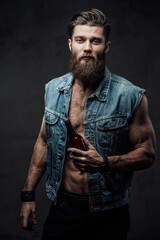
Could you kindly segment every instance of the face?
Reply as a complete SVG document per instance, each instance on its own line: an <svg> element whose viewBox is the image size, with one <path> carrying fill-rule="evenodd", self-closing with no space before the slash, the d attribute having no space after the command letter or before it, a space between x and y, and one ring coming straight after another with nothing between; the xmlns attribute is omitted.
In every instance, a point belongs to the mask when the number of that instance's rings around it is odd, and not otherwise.
<svg viewBox="0 0 160 240"><path fill-rule="evenodd" d="M103 34L103 29L102 27L83 25L77 25L74 30L72 38L73 39L69 39L69 47L72 53L70 63L70 68L72 72L74 78L79 80L85 84L88 84L94 86L92 87L96 87L102 79L104 75L105 67L105 54L109 49L109 42L105 43L105 38Z"/></svg>
<svg viewBox="0 0 160 240"><path fill-rule="evenodd" d="M76 56L76 60L78 60L83 64L89 64L93 62L93 60L97 60L98 57L102 55L109 50L110 42L105 43L105 38L103 32L103 27L95 26L81 25L77 25L74 29L72 39L69 39L69 47L72 53L72 55Z"/></svg>

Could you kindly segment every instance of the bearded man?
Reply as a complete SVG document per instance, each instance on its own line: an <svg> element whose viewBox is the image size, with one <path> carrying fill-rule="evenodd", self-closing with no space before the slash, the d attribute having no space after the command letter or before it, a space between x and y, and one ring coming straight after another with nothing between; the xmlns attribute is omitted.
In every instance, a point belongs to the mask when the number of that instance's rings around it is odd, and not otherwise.
<svg viewBox="0 0 160 240"><path fill-rule="evenodd" d="M130 224L128 205L130 194L130 188L134 171L152 166L155 156L155 134L149 117L145 90L134 85L125 79L110 72L105 65L105 56L110 47L109 35L110 25L105 15L97 9L92 9L88 11L80 12L73 17L69 24L68 30L69 34L69 48L71 52L70 73L46 83L45 106L45 112L39 136L35 145L27 180L21 195L22 199L21 214L22 227L26 229L29 216L31 216L33 223L37 223L35 212L35 202L34 191L45 170L47 169L46 191L49 198L52 202L49 214L44 225L42 240L57 239L89 239L126 240ZM83 139L86 149L81 149L68 145L68 137L66 123L69 120L73 128Z"/></svg>

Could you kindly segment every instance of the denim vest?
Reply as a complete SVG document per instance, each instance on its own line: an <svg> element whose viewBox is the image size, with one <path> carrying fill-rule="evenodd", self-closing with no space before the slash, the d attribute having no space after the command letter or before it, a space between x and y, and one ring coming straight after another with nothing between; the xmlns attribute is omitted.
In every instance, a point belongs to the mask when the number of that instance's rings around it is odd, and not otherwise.
<svg viewBox="0 0 160 240"><path fill-rule="evenodd" d="M101 156L109 156L120 155L128 153L131 149L128 139L128 133L130 120L133 114L136 110L142 98L142 96L145 90L135 86L124 78L111 73L106 66L104 78L97 89L87 100L84 113L84 133L87 138ZM67 132L65 122L68 118L69 109L72 91L73 78L71 72L61 77L51 80L46 86L46 100L45 111L46 133L48 154L47 155L47 170L46 189L48 197L56 204L57 197L57 193L61 183L66 150ZM130 194L130 189L133 173L131 172L110 172L104 173L88 173L89 203L91 211L99 211L119 207L128 203Z"/></svg>

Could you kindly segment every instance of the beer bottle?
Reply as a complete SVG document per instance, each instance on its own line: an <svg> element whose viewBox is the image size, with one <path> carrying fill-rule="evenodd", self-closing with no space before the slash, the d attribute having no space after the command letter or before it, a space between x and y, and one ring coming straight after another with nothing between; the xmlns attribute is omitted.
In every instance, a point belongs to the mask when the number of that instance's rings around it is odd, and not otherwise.
<svg viewBox="0 0 160 240"><path fill-rule="evenodd" d="M72 147L82 150L87 151L88 149L88 148L85 143L84 140L81 135L76 132L71 123L70 120L68 120L64 123L66 123L67 129L67 143L68 147Z"/></svg>

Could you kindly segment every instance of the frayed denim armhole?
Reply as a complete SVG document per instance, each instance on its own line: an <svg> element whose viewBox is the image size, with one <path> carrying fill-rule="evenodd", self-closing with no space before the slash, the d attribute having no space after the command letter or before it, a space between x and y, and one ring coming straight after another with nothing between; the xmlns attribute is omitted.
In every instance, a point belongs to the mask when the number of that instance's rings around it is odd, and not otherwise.
<svg viewBox="0 0 160 240"><path fill-rule="evenodd" d="M146 90L142 88L135 86L137 92L136 96L137 94L137 100L132 113L133 114L136 112L142 100L144 94L146 94Z"/></svg>

